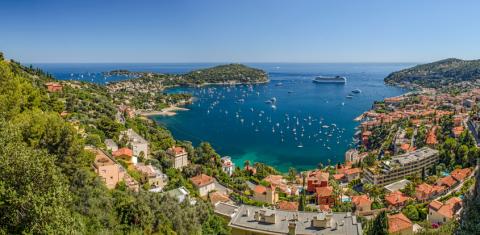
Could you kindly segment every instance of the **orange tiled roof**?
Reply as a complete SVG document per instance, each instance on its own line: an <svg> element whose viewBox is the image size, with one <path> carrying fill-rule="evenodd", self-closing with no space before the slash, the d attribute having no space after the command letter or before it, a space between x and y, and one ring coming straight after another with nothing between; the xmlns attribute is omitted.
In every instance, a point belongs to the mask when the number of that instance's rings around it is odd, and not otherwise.
<svg viewBox="0 0 480 235"><path fill-rule="evenodd" d="M346 170L345 169L345 174L348 175L360 173L363 171L359 168L351 168Z"/></svg>
<svg viewBox="0 0 480 235"><path fill-rule="evenodd" d="M259 193L257 194L262 194L266 192L266 187L262 185L258 185L254 188L254 192Z"/></svg>
<svg viewBox="0 0 480 235"><path fill-rule="evenodd" d="M466 168L462 169L456 169L451 172L451 176L458 181L462 181L467 177L470 175L471 171L469 168Z"/></svg>
<svg viewBox="0 0 480 235"><path fill-rule="evenodd" d="M397 233L404 230L411 228L413 225L411 221L402 213L397 213L399 214L389 215L388 216L388 223L389 227L388 229L389 233Z"/></svg>
<svg viewBox="0 0 480 235"><path fill-rule="evenodd" d="M131 157L133 156L133 151L131 149L124 147L119 149L118 150L113 152L112 155L115 157L123 156L125 155Z"/></svg>
<svg viewBox="0 0 480 235"><path fill-rule="evenodd" d="M328 187L318 187L316 188L316 192L317 196L322 197L328 197L332 195L333 193L333 188L330 186L326 186Z"/></svg>
<svg viewBox="0 0 480 235"><path fill-rule="evenodd" d="M182 147L176 146L174 146L168 149L176 155L182 154L186 152L186 150Z"/></svg>
<svg viewBox="0 0 480 235"><path fill-rule="evenodd" d="M448 176L441 178L437 181L437 185L443 185L449 187L449 188L456 184L458 182L451 176Z"/></svg>
<svg viewBox="0 0 480 235"><path fill-rule="evenodd" d="M426 143L426 144L430 145L434 145L438 143L436 136L436 134L437 126L434 126L429 132L427 136Z"/></svg>
<svg viewBox="0 0 480 235"><path fill-rule="evenodd" d="M190 179L194 185L198 186L196 187L201 187L205 186L214 182L213 178L209 176L204 174L201 174L191 178Z"/></svg>
<svg viewBox="0 0 480 235"><path fill-rule="evenodd" d="M209 194L209 198L212 204L215 204L219 202L223 202L225 203L230 201L229 196L220 192L216 191Z"/></svg>
<svg viewBox="0 0 480 235"><path fill-rule="evenodd" d="M344 178L345 174L337 174L333 175L333 176L336 181L340 180Z"/></svg>
<svg viewBox="0 0 480 235"><path fill-rule="evenodd" d="M436 210L440 209L443 205L442 203L436 200L433 200L433 201L429 203L429 207L435 210Z"/></svg>
<svg viewBox="0 0 480 235"><path fill-rule="evenodd" d="M386 200L388 204L393 205L395 205L403 203L410 199L412 199L401 192L399 191L395 191L385 196L385 200Z"/></svg>
<svg viewBox="0 0 480 235"><path fill-rule="evenodd" d="M298 211L298 202L292 202L284 201L280 201L278 204L278 209L289 211Z"/></svg>
<svg viewBox="0 0 480 235"><path fill-rule="evenodd" d="M367 195L361 195L359 196L352 196L352 203L356 205L357 206L361 206L370 205L372 202Z"/></svg>
<svg viewBox="0 0 480 235"><path fill-rule="evenodd" d="M444 203L447 204L454 205L462 203L462 200L458 197L453 197L449 199Z"/></svg>

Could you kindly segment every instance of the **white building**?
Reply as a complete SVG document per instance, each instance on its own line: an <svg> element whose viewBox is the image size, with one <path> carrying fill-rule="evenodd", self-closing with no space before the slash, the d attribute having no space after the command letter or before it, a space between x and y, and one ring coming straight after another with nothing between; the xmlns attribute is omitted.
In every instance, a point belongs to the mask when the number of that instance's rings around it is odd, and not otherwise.
<svg viewBox="0 0 480 235"><path fill-rule="evenodd" d="M181 169L186 166L188 165L188 155L187 151L183 148L174 146L166 150L167 155L171 158L172 163L172 167L176 168L177 169Z"/></svg>
<svg viewBox="0 0 480 235"><path fill-rule="evenodd" d="M148 148L149 143L141 136L131 129L126 130L128 131L122 131L120 135L120 139L126 137L128 142L127 143L129 146L130 144L133 151L133 155L136 157L141 157L143 152L143 158L148 158L149 154L149 146Z"/></svg>
<svg viewBox="0 0 480 235"><path fill-rule="evenodd" d="M233 174L235 168L235 164L231 161L231 157L227 156L221 158L222 170L230 176Z"/></svg>
<svg viewBox="0 0 480 235"><path fill-rule="evenodd" d="M214 180L213 178L209 176L204 174L200 174L200 175L190 178L190 179L195 187L199 190L199 194L201 197L209 195L207 194L215 189L215 185Z"/></svg>

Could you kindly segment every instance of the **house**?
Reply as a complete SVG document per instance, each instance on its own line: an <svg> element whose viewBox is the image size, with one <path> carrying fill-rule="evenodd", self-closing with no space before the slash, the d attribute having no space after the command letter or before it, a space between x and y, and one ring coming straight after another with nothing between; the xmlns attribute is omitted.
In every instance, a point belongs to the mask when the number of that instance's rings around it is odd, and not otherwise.
<svg viewBox="0 0 480 235"><path fill-rule="evenodd" d="M443 177L437 180L436 185L440 186L444 186L447 190L449 190L459 183L457 180L450 175L450 176Z"/></svg>
<svg viewBox="0 0 480 235"><path fill-rule="evenodd" d="M208 198L209 196L209 199L213 206L220 202L225 203L233 204L228 195L218 191L214 191L214 192L209 193Z"/></svg>
<svg viewBox="0 0 480 235"><path fill-rule="evenodd" d="M228 156L226 156L221 158L222 170L227 174L230 176L232 175L235 169L235 164L230 160L232 159Z"/></svg>
<svg viewBox="0 0 480 235"><path fill-rule="evenodd" d="M189 199L189 192L185 187L181 186L181 187L167 191L165 194L171 197L176 199L179 203L182 203L184 200ZM193 199L190 199L190 204L193 205L197 202Z"/></svg>
<svg viewBox="0 0 480 235"><path fill-rule="evenodd" d="M471 169L469 168L465 168L461 169L456 169L452 171L450 175L457 181L460 182L464 181L471 173Z"/></svg>
<svg viewBox="0 0 480 235"><path fill-rule="evenodd" d="M122 131L120 135L119 139L127 138L127 142L130 147L131 145L131 147L133 151L133 156L138 157L148 158L149 154L149 142L147 141L141 136L131 129L129 129L125 131Z"/></svg>
<svg viewBox="0 0 480 235"><path fill-rule="evenodd" d="M390 210L399 210L405 206L407 201L412 199L399 191L395 191L385 196L385 200L387 203L389 211Z"/></svg>
<svg viewBox="0 0 480 235"><path fill-rule="evenodd" d="M388 230L389 234L391 234L408 235L413 234L413 223L402 213L397 213L399 214L387 215L388 221Z"/></svg>
<svg viewBox="0 0 480 235"><path fill-rule="evenodd" d="M133 165L137 164L138 161L136 157L133 156L133 152L131 149L124 147L122 148L121 148L116 151L112 152L112 156L116 159L118 160L122 160L129 165Z"/></svg>
<svg viewBox="0 0 480 235"><path fill-rule="evenodd" d="M215 190L215 185L213 177L203 174L201 174L194 177L190 178L190 182L191 180L193 184L199 191L199 195L202 197L207 196L209 192Z"/></svg>
<svg viewBox="0 0 480 235"><path fill-rule="evenodd" d="M118 183L123 179L123 172L118 164L116 163L102 151L98 149L90 149L95 155L94 167L95 171L103 180L105 184L108 189L114 189Z"/></svg>
<svg viewBox="0 0 480 235"><path fill-rule="evenodd" d="M280 201L277 206L278 209L286 211L298 211L298 206L299 206L298 202L294 201L295 202L284 201Z"/></svg>
<svg viewBox="0 0 480 235"><path fill-rule="evenodd" d="M118 145L113 141L115 140L110 139L106 139L104 142L106 146L106 149L111 151L114 152L118 150Z"/></svg>
<svg viewBox="0 0 480 235"><path fill-rule="evenodd" d="M46 86L48 91L51 92L61 92L63 88L63 87L60 83L54 82L47 82L49 83L45 83L45 87Z"/></svg>
<svg viewBox="0 0 480 235"><path fill-rule="evenodd" d="M317 187L326 187L328 186L329 174L330 173L319 170L316 170L316 171L309 172L307 179L307 191L310 192L315 192Z"/></svg>
<svg viewBox="0 0 480 235"><path fill-rule="evenodd" d="M163 174L159 169L151 165L145 165L141 163L135 165L135 169L142 174L142 179L143 183L148 183L152 188L157 189L152 191L157 192L158 192L162 190L164 186L168 183L168 179L167 175Z"/></svg>
<svg viewBox="0 0 480 235"><path fill-rule="evenodd" d="M430 223L435 224L440 224L445 223L453 219L458 216L460 210L462 205L462 201L460 198L456 197L452 197L444 203L440 202L436 200L432 201L428 206L429 213L428 211L427 219Z"/></svg>
<svg viewBox="0 0 480 235"><path fill-rule="evenodd" d="M299 195L299 191L296 187L291 185L287 185L287 181L284 179L282 175L269 175L263 179L265 181L279 189L282 192L288 195Z"/></svg>
<svg viewBox="0 0 480 235"><path fill-rule="evenodd" d="M436 185L432 185L434 186L424 183L421 184L416 186L415 195L416 199L420 201L425 201L437 196L438 196L444 193L446 189L444 186Z"/></svg>
<svg viewBox="0 0 480 235"><path fill-rule="evenodd" d="M371 210L371 206L372 202L368 196L366 195L361 195L357 196L352 196L351 199L353 205L355 206L356 212L366 212Z"/></svg>
<svg viewBox="0 0 480 235"><path fill-rule="evenodd" d="M334 198L333 191L333 187L329 186L325 186L327 187L318 187L316 188L316 192L317 204L320 205L328 205L331 207L333 207L335 201Z"/></svg>
<svg viewBox="0 0 480 235"><path fill-rule="evenodd" d="M359 179L362 171L360 168L349 168L344 171L345 177L348 183L356 179Z"/></svg>
<svg viewBox="0 0 480 235"><path fill-rule="evenodd" d="M174 146L166 150L167 155L171 158L172 163L172 167L176 168L177 169L181 169L186 166L188 165L188 154L186 150L182 147Z"/></svg>
<svg viewBox="0 0 480 235"><path fill-rule="evenodd" d="M279 199L278 192L276 192L276 187L272 185L266 187L262 185L257 185L254 189L254 194L253 196L254 200L267 203L269 204L273 204L277 203Z"/></svg>

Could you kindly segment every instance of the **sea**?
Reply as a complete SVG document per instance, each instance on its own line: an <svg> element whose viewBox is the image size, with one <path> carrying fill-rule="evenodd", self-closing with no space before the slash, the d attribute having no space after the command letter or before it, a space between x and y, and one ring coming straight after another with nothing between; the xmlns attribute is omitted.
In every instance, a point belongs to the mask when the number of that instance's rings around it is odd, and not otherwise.
<svg viewBox="0 0 480 235"><path fill-rule="evenodd" d="M190 93L194 95L194 102L186 107L189 111L179 111L177 115L168 117L160 116L150 117L155 121L169 129L176 139L191 141L195 146L204 141L209 142L221 156L230 156L237 166L243 166L245 161L266 163L285 173L291 167L301 170L316 168L320 162L325 165L343 163L346 150L355 146L353 138L359 124L353 119L371 108L374 101L407 93L405 89L385 85L383 80L389 73L415 65L407 63L396 64L386 63L273 63L246 63L246 65L267 71L271 80L268 84L223 86L215 85L199 87L178 87L167 90L168 93ZM33 64L61 80L79 80L102 84L129 78L124 76L104 76L102 72L120 69L166 73L184 73L197 69L219 65L212 63L196 63L126 64ZM320 84L311 82L315 76L345 76L347 80L346 84ZM352 93L357 89L360 93Z"/></svg>

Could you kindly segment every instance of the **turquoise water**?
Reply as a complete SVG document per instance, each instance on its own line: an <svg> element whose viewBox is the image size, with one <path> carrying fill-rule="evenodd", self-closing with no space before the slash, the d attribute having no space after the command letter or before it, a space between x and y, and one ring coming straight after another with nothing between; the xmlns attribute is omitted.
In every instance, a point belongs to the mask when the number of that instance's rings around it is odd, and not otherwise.
<svg viewBox="0 0 480 235"><path fill-rule="evenodd" d="M352 146L353 137L357 123L353 119L370 108L374 101L406 92L402 89L383 85L383 78L391 72L411 66L413 64L248 64L251 66L263 69L269 72L271 83L248 86L244 85L232 86L211 86L199 88L174 88L167 92L192 92L196 98L193 104L186 107L191 110L179 112L175 117L154 117L155 121L169 129L177 139L188 140L196 144L202 141L209 141L221 155L230 155L237 164L242 165L245 160L264 162L286 172L290 166L299 169L315 168L318 163L334 163L343 162L345 151ZM77 79L101 83L126 78L118 77L104 79L99 72L115 69L129 69L135 71L150 71L166 73L178 73L187 72L193 69L211 66L211 64L50 64L48 65L38 65L61 79ZM311 79L317 75L339 75L347 77L347 83L343 85L312 83ZM361 89L361 94L353 94L353 99L346 98L355 89ZM274 106L268 101L274 98Z"/></svg>

